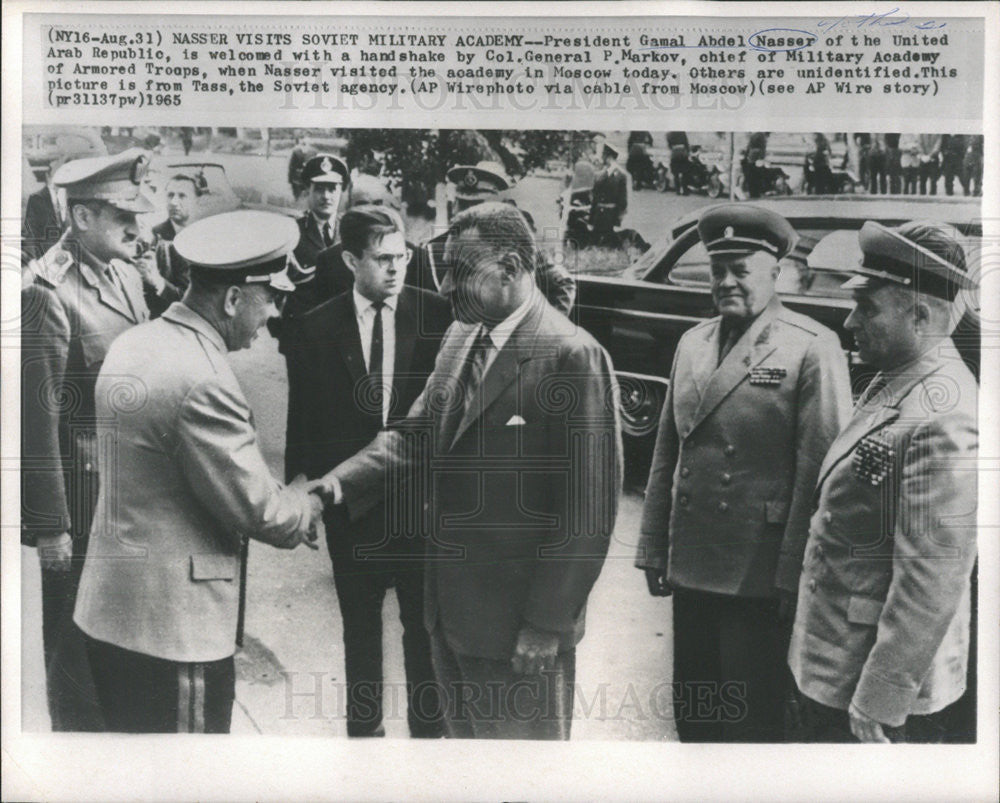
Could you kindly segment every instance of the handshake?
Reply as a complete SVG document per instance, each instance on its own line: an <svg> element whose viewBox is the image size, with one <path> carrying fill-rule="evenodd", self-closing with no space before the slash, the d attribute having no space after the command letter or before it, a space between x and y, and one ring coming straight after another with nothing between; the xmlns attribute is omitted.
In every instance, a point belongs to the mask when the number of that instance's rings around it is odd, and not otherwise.
<svg viewBox="0 0 1000 803"><path fill-rule="evenodd" d="M302 544L313 550L318 550L318 541L321 535L325 537L325 528L323 516L326 500L332 501L333 493L329 485L324 483L324 479L308 481L303 473L291 480L287 487L306 494L309 500L309 515L303 518L301 526L287 535L280 542L274 543L278 548L293 549Z"/></svg>

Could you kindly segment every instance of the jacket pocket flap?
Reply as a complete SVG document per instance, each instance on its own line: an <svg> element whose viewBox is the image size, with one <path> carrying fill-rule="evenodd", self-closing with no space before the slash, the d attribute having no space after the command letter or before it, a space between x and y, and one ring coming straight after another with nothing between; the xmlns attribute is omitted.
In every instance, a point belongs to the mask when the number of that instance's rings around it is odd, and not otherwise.
<svg viewBox="0 0 1000 803"><path fill-rule="evenodd" d="M849 601L847 615L847 620L852 623L871 625L877 625L880 617L884 602L881 600L857 596L852 596Z"/></svg>
<svg viewBox="0 0 1000 803"><path fill-rule="evenodd" d="M766 523L773 524L781 524L787 522L789 504L785 501L779 500L765 501L765 511Z"/></svg>
<svg viewBox="0 0 1000 803"><path fill-rule="evenodd" d="M220 554L206 554L191 555L190 559L192 580L227 580L231 581L236 578L237 562L235 556Z"/></svg>

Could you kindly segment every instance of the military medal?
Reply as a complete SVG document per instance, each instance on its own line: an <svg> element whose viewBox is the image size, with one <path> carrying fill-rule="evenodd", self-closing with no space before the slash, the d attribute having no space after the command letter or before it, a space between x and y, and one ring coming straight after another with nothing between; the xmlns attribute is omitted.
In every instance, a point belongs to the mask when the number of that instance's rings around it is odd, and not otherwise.
<svg viewBox="0 0 1000 803"><path fill-rule="evenodd" d="M879 436L870 436L863 439L859 444L853 457L852 466L855 474L861 481L866 482L874 486L880 485L886 478L895 456L895 450L891 444Z"/></svg>
<svg viewBox="0 0 1000 803"><path fill-rule="evenodd" d="M751 385L770 386L775 386L780 385L781 381L787 374L787 369L780 367L772 367L758 366L750 369L749 374L749 381Z"/></svg>

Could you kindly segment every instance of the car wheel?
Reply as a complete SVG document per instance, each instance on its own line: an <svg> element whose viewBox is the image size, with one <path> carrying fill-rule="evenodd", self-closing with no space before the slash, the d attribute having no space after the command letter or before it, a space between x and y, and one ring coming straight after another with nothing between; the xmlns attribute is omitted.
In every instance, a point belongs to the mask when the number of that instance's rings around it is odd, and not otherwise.
<svg viewBox="0 0 1000 803"><path fill-rule="evenodd" d="M659 192L666 192L669 186L669 181L666 169L660 166L655 172L654 185L655 189Z"/></svg>
<svg viewBox="0 0 1000 803"><path fill-rule="evenodd" d="M714 199L719 197L722 191L722 183L717 173L713 173L709 180L708 188L707 192L708 196Z"/></svg>
<svg viewBox="0 0 1000 803"><path fill-rule="evenodd" d="M666 396L667 381L658 377L650 377L626 373L617 373L620 392L620 405L623 435L634 438L645 438L655 434L658 425L661 409Z"/></svg>

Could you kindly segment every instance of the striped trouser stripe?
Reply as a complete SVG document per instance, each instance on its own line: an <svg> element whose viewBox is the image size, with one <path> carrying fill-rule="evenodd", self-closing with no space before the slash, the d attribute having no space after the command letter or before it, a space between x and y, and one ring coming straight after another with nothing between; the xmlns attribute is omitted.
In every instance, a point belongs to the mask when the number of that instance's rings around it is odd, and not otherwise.
<svg viewBox="0 0 1000 803"><path fill-rule="evenodd" d="M205 733L205 688L204 665L200 664L180 664L178 668L178 709L177 728L178 732L193 733Z"/></svg>

